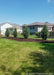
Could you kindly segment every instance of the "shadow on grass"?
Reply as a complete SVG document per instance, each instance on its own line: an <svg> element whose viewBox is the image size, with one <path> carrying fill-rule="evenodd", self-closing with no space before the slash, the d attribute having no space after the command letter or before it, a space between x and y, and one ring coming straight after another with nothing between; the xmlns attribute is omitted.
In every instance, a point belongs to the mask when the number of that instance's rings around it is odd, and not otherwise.
<svg viewBox="0 0 54 75"><path fill-rule="evenodd" d="M1 65L0 67L3 72L7 71L6 70L6 66L5 65Z"/></svg>
<svg viewBox="0 0 54 75"><path fill-rule="evenodd" d="M21 66L21 70L19 72L18 68L14 73L14 75L18 75L16 74L18 71L19 75L21 75L22 72L28 73L26 72L31 73L37 73L35 72L39 73L54 73L54 44L46 43L41 43L42 46L40 48L41 50L46 51L46 53L44 52L37 52L35 51L30 53L29 55L29 59L31 59L32 63L31 61L31 65L23 66ZM48 74L48 75L49 75L50 74Z"/></svg>
<svg viewBox="0 0 54 75"><path fill-rule="evenodd" d="M47 68L48 71L47 72L49 71L50 72L54 73L54 43L41 43L41 44L43 47L40 47L40 49L43 49L44 51L47 51L47 53L45 54L45 57L44 60L48 60L46 62L44 62L45 66ZM46 57L47 54L47 57ZM50 52L48 53L48 52ZM48 67L47 66L48 65ZM45 63L46 63L46 64ZM43 66L44 66L44 65ZM46 70L45 71L46 71Z"/></svg>
<svg viewBox="0 0 54 75"><path fill-rule="evenodd" d="M32 63L31 61L29 66L29 63L26 62L21 63L24 65L22 67L22 65L14 71L12 72L9 68L8 73L11 73L8 75L22 75L23 72L23 75L26 75L26 73L37 73L35 72L40 73L54 73L54 44L46 43L40 43L41 47L40 45L40 49L44 51L48 52L50 53L46 53L38 52L34 51L29 54L29 59L31 59ZM3 71L4 73L6 71L6 67L3 65L2 64L1 68ZM25 67L24 63L27 65ZM4 74L7 75L9 74Z"/></svg>
<svg viewBox="0 0 54 75"><path fill-rule="evenodd" d="M33 58L33 65L38 67L34 67L34 70L36 68L37 69L36 72L41 73L43 73L54 72L54 66L53 68L54 64L54 60L52 60L53 56L48 56L50 55L39 53L40 52L36 53L38 52L33 52L30 54L31 58L32 60ZM32 69L32 71L33 71L33 70Z"/></svg>
<svg viewBox="0 0 54 75"><path fill-rule="evenodd" d="M40 44L44 47L40 47L40 49L48 50L50 53L54 54L54 43L42 43Z"/></svg>
<svg viewBox="0 0 54 75"><path fill-rule="evenodd" d="M34 61L32 61L32 65L30 67L29 65L27 66L22 67L21 65L21 70L18 69L20 68L16 69L16 71L12 74L15 75L22 75L23 72L25 73L23 75L26 75L26 73L53 73L54 71L54 64L52 60L51 62L51 59L52 57L45 55L45 56L40 53L31 52L33 53L30 54L30 58Z"/></svg>

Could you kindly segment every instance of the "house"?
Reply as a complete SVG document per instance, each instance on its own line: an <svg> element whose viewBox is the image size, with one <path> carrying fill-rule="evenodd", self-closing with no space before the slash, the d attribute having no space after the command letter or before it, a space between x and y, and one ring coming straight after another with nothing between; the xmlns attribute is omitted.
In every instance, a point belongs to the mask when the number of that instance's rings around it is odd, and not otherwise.
<svg viewBox="0 0 54 75"><path fill-rule="evenodd" d="M5 35L5 32L7 28L9 29L11 33L13 32L14 28L16 28L18 33L22 34L20 33L22 33L22 27L17 24L14 24L12 23L7 22L5 23L0 24L0 33L1 35Z"/></svg>
<svg viewBox="0 0 54 75"><path fill-rule="evenodd" d="M26 26L28 26L30 33L31 34L35 34L35 32L41 32L42 29L44 25L47 25L48 27L49 32L50 32L54 31L54 24L46 22L44 23L39 22L35 22L35 23L28 24L28 25L24 25L22 26L23 32L25 27Z"/></svg>

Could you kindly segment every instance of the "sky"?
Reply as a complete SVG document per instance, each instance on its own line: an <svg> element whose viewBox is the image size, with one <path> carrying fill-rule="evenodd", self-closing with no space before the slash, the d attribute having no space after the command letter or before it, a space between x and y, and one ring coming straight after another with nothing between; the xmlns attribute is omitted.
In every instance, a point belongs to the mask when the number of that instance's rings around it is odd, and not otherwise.
<svg viewBox="0 0 54 75"><path fill-rule="evenodd" d="M0 0L0 23L8 22L15 23L20 25L33 23L36 22L47 22L54 23L54 0Z"/></svg>

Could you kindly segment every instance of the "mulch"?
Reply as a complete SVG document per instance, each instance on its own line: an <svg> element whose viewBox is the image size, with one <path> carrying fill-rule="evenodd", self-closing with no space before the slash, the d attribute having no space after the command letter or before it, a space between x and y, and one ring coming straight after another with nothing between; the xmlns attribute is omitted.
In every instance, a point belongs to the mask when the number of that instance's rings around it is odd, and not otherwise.
<svg viewBox="0 0 54 75"><path fill-rule="evenodd" d="M10 39L18 41L22 41L29 42L33 42L44 43L54 43L54 41L48 40L36 39L30 39L20 38L8 37L1 37L3 38Z"/></svg>

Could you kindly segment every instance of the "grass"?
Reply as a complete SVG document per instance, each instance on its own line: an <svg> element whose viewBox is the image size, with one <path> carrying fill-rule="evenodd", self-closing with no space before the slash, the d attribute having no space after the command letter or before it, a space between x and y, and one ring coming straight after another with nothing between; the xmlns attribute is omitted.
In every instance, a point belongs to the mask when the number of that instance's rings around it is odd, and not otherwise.
<svg viewBox="0 0 54 75"><path fill-rule="evenodd" d="M29 35L28 39L29 38L34 39L42 39L40 38L39 38L35 35ZM16 37L23 38L24 38L23 35L19 35Z"/></svg>
<svg viewBox="0 0 54 75"><path fill-rule="evenodd" d="M43 38L39 38L35 35L29 35L28 39L29 38L34 39L41 39ZM24 38L23 35L19 35L16 37L20 38ZM54 38L47 38L47 40L54 40ZM1 37L6 37L4 36L0 36ZM12 35L11 37L13 37Z"/></svg>
<svg viewBox="0 0 54 75"><path fill-rule="evenodd" d="M34 35L29 35L29 38L31 38L35 39L37 37ZM18 35L19 39L20 37L23 38L24 38L23 35Z"/></svg>
<svg viewBox="0 0 54 75"><path fill-rule="evenodd" d="M33 38L33 39L38 37L35 36L37 35L29 35L29 38ZM17 37L22 38L24 38L23 35L19 35L18 33ZM3 34L1 37L5 37ZM10 36L13 37L13 35Z"/></svg>
<svg viewBox="0 0 54 75"><path fill-rule="evenodd" d="M19 42L12 40L4 39L0 39L0 75L26 75L27 72L30 72L35 73L33 72L37 73L35 72L40 73L54 73L54 43L42 43L28 42Z"/></svg>
<svg viewBox="0 0 54 75"><path fill-rule="evenodd" d="M36 39L41 39L43 38L39 38L35 35L29 35L29 38ZM23 35L19 35L16 37L23 38L24 38ZM54 40L54 38L47 38L47 40Z"/></svg>
<svg viewBox="0 0 54 75"><path fill-rule="evenodd" d="M49 38L46 40L52 40L53 42L54 38Z"/></svg>

